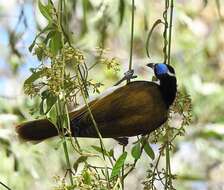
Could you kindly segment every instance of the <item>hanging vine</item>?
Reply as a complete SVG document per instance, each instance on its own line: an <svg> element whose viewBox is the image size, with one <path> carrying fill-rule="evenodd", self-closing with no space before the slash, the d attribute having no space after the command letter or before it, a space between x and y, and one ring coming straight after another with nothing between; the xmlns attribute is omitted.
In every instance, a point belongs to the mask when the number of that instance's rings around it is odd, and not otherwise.
<svg viewBox="0 0 224 190"><path fill-rule="evenodd" d="M148 175L144 182L143 182L145 190L154 190L161 189L161 184L165 190L171 190L176 188L173 185L173 180L176 180L176 175L172 174L171 167L171 153L174 147L173 143L177 136L181 136L184 135L185 127L189 125L191 120L191 114L192 108L190 96L186 92L185 90L179 90L173 106L171 108L169 114L169 120L165 123L163 127L155 131L152 135L151 142L158 143L158 139L163 139L161 145L159 149L159 154L156 159L154 164L150 164L150 168L148 171ZM152 27L147 36L146 45L146 53L149 59L150 58L149 49L150 39L154 30L159 24L163 24L164 28L163 37L164 44L163 49L163 56L164 58L163 63L170 65L171 63L171 53L172 31L173 18L174 0L166 0L165 2L163 16L163 20L159 19L154 23ZM181 123L179 127L171 127L170 123L173 114L179 114L182 119ZM165 168L159 169L160 167L161 160L165 155ZM158 184L159 181L159 187Z"/></svg>

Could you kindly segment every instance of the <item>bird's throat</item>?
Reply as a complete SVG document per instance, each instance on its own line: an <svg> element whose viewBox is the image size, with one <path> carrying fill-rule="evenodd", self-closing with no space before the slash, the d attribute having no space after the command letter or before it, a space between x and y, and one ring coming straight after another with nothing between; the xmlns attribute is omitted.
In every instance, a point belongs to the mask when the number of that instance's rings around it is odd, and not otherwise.
<svg viewBox="0 0 224 190"><path fill-rule="evenodd" d="M162 95L167 107L169 107L174 101L176 96L177 88L177 84L176 77L167 76L160 79L160 85L159 85L161 93L162 93Z"/></svg>

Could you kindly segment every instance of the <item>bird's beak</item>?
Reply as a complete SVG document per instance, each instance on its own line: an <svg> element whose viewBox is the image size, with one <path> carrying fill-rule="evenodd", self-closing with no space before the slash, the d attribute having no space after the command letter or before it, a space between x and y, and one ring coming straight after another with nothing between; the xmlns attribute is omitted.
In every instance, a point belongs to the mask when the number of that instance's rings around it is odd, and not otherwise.
<svg viewBox="0 0 224 190"><path fill-rule="evenodd" d="M154 69L154 65L156 64L153 63L148 63L147 66L153 69Z"/></svg>

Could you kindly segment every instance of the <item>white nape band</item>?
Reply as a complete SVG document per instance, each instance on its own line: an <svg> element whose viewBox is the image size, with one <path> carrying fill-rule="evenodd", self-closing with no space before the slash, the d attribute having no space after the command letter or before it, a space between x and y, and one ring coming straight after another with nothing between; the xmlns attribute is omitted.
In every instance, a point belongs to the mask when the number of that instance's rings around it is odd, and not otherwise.
<svg viewBox="0 0 224 190"><path fill-rule="evenodd" d="M169 70L167 73L169 76L174 76L175 78L175 74L170 72Z"/></svg>

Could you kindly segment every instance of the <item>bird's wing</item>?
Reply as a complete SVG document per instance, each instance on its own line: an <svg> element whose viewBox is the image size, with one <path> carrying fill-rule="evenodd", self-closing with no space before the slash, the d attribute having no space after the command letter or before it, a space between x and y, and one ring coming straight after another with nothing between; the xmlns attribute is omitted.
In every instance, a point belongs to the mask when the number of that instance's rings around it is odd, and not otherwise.
<svg viewBox="0 0 224 190"><path fill-rule="evenodd" d="M124 86L125 85L116 85L118 86L113 86L105 90L104 92L97 96L90 98L88 102L88 107L89 105L90 109L93 109L94 105L100 100L111 94L115 91ZM85 114L88 110L86 105L84 104L82 105L81 106L77 108L69 114L70 116L70 120L76 119L76 120L81 118L83 114Z"/></svg>
<svg viewBox="0 0 224 190"><path fill-rule="evenodd" d="M162 124L166 118L166 108L157 84L149 82L143 81L136 81L128 84L120 88L116 89L107 95L91 103L90 107L95 120L96 120L99 129L103 137L111 137L111 138L123 136L131 136L141 134L152 130ZM88 113L85 106L79 113L75 113L75 117L73 117L73 125L72 126L74 130L78 130L78 136L83 137L97 137L97 135L91 120L91 118Z"/></svg>

